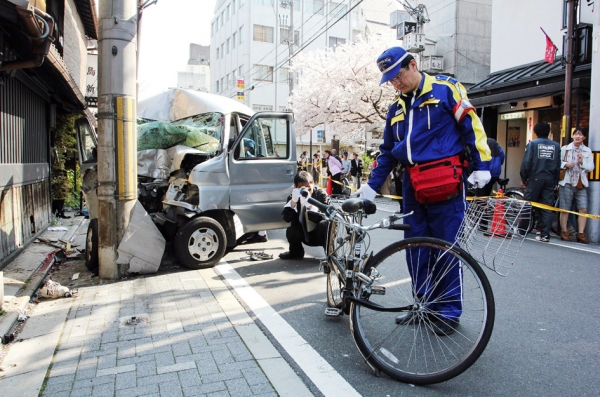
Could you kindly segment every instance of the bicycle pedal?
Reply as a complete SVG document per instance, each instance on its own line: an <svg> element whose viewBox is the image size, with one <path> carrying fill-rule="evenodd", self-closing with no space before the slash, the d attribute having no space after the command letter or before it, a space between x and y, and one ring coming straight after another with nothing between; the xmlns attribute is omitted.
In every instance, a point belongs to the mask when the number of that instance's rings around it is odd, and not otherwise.
<svg viewBox="0 0 600 397"><path fill-rule="evenodd" d="M341 315L342 314L342 310L337 308L326 308L325 311L325 315L327 316L331 316L336 317Z"/></svg>
<svg viewBox="0 0 600 397"><path fill-rule="evenodd" d="M371 294L376 295L385 295L386 291L386 287L382 286L371 286Z"/></svg>

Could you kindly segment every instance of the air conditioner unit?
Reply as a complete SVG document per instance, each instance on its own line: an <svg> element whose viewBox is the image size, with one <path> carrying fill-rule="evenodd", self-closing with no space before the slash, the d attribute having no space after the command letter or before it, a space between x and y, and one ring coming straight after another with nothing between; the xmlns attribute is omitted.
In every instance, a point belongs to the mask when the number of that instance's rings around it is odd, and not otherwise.
<svg viewBox="0 0 600 397"><path fill-rule="evenodd" d="M403 47L409 52L421 52L425 50L425 34L419 33L411 33L404 36L403 41Z"/></svg>
<svg viewBox="0 0 600 397"><path fill-rule="evenodd" d="M423 71L430 73L435 73L443 71L443 56L422 56L422 63L421 67Z"/></svg>

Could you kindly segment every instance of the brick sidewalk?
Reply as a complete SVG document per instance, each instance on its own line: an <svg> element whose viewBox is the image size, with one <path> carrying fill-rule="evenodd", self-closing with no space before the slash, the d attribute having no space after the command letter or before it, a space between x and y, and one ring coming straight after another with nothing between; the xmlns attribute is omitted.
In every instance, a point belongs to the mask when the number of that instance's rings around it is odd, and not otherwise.
<svg viewBox="0 0 600 397"><path fill-rule="evenodd" d="M42 396L197 396L201 395L220 396L277 396L276 392L213 295L198 270L150 277L79 289L79 298L74 299L48 377ZM142 323L135 325L126 324L134 316Z"/></svg>

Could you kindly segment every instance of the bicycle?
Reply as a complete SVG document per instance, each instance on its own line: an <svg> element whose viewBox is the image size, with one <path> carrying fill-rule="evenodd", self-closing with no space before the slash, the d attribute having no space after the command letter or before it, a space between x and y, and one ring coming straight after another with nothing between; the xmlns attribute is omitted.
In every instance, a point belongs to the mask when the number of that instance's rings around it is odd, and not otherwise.
<svg viewBox="0 0 600 397"><path fill-rule="evenodd" d="M420 385L434 384L448 380L462 373L476 361L485 348L491 336L495 315L494 297L488 279L478 263L465 251L456 245L439 239L424 237L408 238L389 245L376 254L366 254L370 243L369 231L380 228L396 230L409 230L409 225L395 222L411 214L392 215L369 226L362 226L363 219L376 212L376 205L369 201L357 198L346 199L339 208L308 198L308 202L321 210L329 225L326 247L326 257L321 263L327 278L327 304L326 315L335 316L349 313L351 330L358 348L365 361L376 374L382 372L399 381ZM459 324L453 333L438 335L436 326L442 318L434 307L442 308L445 302L462 297L462 311ZM416 261L428 260L430 273L422 274L418 286L413 281L409 269L415 269ZM463 290L447 289L443 285L449 272L456 273ZM401 325L397 323L398 316L403 314L415 315L413 324Z"/></svg>

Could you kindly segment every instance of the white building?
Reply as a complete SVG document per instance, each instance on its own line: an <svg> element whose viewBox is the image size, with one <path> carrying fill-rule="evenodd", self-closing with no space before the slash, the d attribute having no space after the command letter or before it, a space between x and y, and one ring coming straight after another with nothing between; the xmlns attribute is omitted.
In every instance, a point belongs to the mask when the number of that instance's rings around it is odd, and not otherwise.
<svg viewBox="0 0 600 397"><path fill-rule="evenodd" d="M237 97L238 88L237 79L244 79L244 87L240 89L244 94L243 102L257 111L281 111L288 108L289 84L288 72L290 51L288 40L292 18L288 4L291 0L217 0L213 18L211 24L211 92L233 98ZM293 21L295 36L295 51L308 51L335 45L350 39L355 40L364 33L365 20L357 0L296 0Z"/></svg>
<svg viewBox="0 0 600 397"><path fill-rule="evenodd" d="M206 92L210 92L210 47L192 43L190 45L190 55L185 72L178 72L177 83L177 88L188 89Z"/></svg>

